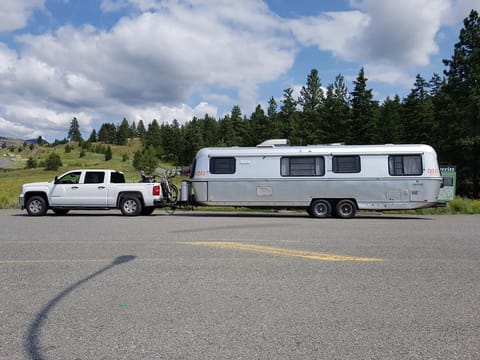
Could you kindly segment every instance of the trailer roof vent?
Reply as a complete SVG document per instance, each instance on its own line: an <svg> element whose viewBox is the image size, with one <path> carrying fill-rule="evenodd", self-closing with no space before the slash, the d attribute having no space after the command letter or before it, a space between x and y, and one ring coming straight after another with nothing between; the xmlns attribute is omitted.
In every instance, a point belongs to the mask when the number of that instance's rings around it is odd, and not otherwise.
<svg viewBox="0 0 480 360"><path fill-rule="evenodd" d="M286 146L290 146L290 141L287 139L269 139L271 140L267 140L257 145L257 147L272 147Z"/></svg>

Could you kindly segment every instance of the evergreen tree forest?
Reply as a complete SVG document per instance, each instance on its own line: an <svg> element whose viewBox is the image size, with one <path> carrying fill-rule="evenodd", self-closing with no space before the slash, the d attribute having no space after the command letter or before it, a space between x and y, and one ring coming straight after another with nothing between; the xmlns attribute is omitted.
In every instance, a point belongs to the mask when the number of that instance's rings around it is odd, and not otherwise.
<svg viewBox="0 0 480 360"><path fill-rule="evenodd" d="M243 114L239 106L234 106L229 114L217 119L206 114L203 118L194 118L182 125L175 121L160 124L157 120L150 121L147 128L143 122L129 124L125 118L118 126L107 123L102 125L100 131L91 133L89 141L102 141L108 144L124 144L129 137L141 137L145 149L154 149L156 156L179 165L189 165L199 148L214 146L254 146L267 139L286 138L294 145L334 143L357 144L406 143L420 143L432 145L437 151L440 164L457 166L457 191L460 195L479 198L480 188L479 180L480 172L480 21L478 12L473 10L465 20L451 58L443 60L445 67L443 76L435 73L429 80L418 74L409 94L403 100L398 96L388 97L381 102L374 99L364 68L360 70L351 90L347 89L343 75L339 74L333 83L323 87L317 68L311 70L298 98L294 97L292 88L284 89L282 99L269 98L267 110L258 105L251 115Z"/></svg>

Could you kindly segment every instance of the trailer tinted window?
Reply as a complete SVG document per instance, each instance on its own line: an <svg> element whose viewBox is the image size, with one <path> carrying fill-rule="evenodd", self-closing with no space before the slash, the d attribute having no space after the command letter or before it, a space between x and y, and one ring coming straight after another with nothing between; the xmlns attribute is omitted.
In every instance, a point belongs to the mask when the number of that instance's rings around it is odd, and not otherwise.
<svg viewBox="0 0 480 360"><path fill-rule="evenodd" d="M210 159L210 173L215 174L234 174L236 169L235 170L235 165L236 163L235 158L231 157L214 157Z"/></svg>
<svg viewBox="0 0 480 360"><path fill-rule="evenodd" d="M324 157L311 157L281 157L281 176L322 176L325 174Z"/></svg>
<svg viewBox="0 0 480 360"><path fill-rule="evenodd" d="M343 155L341 156L333 156L332 161L332 167L334 173L358 173L361 171L360 160L360 156Z"/></svg>
<svg viewBox="0 0 480 360"><path fill-rule="evenodd" d="M389 158L389 174L393 176L410 176L414 175L418 176L423 174L423 167L422 162L421 155L390 155Z"/></svg>

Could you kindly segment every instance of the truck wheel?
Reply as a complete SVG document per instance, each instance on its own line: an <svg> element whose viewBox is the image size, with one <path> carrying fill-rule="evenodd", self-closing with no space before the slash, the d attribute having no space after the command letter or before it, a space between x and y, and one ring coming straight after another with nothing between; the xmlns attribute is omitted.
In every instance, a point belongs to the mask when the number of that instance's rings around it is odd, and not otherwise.
<svg viewBox="0 0 480 360"><path fill-rule="evenodd" d="M120 205L120 209L123 215L128 216L138 216L142 211L142 204L139 198L134 196L125 196L121 201Z"/></svg>
<svg viewBox="0 0 480 360"><path fill-rule="evenodd" d="M44 197L40 196L33 196L27 200L26 207L27 213L31 216L44 216L48 209L46 201Z"/></svg>
<svg viewBox="0 0 480 360"><path fill-rule="evenodd" d="M343 199L338 202L336 206L336 213L339 218L345 218L343 219L355 217L356 212L356 206L353 200Z"/></svg>
<svg viewBox="0 0 480 360"><path fill-rule="evenodd" d="M321 199L319 199L312 201L312 202L308 212L312 217L321 218L325 218L330 216L331 214L331 205L329 201Z"/></svg>

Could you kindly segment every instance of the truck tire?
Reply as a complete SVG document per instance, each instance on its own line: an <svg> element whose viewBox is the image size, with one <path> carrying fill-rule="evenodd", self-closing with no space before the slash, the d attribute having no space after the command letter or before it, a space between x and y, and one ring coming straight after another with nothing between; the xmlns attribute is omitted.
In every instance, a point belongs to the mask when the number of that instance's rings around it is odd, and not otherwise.
<svg viewBox="0 0 480 360"><path fill-rule="evenodd" d="M348 199L344 199L339 201L336 205L336 216L340 218L344 218L345 219L354 217L356 213L356 205L354 201Z"/></svg>
<svg viewBox="0 0 480 360"><path fill-rule="evenodd" d="M26 204L26 208L27 212L30 216L44 216L48 209L47 203L44 197L37 195L38 196L33 196L28 199Z"/></svg>
<svg viewBox="0 0 480 360"><path fill-rule="evenodd" d="M312 217L321 218L325 218L330 216L331 214L331 205L329 201L327 200L322 199L318 199L313 201L312 202L308 211L308 212Z"/></svg>
<svg viewBox="0 0 480 360"><path fill-rule="evenodd" d="M141 214L142 210L142 204L139 198L135 196L128 195L124 197L123 197L120 202L120 209L123 215L128 216L137 216Z"/></svg>

